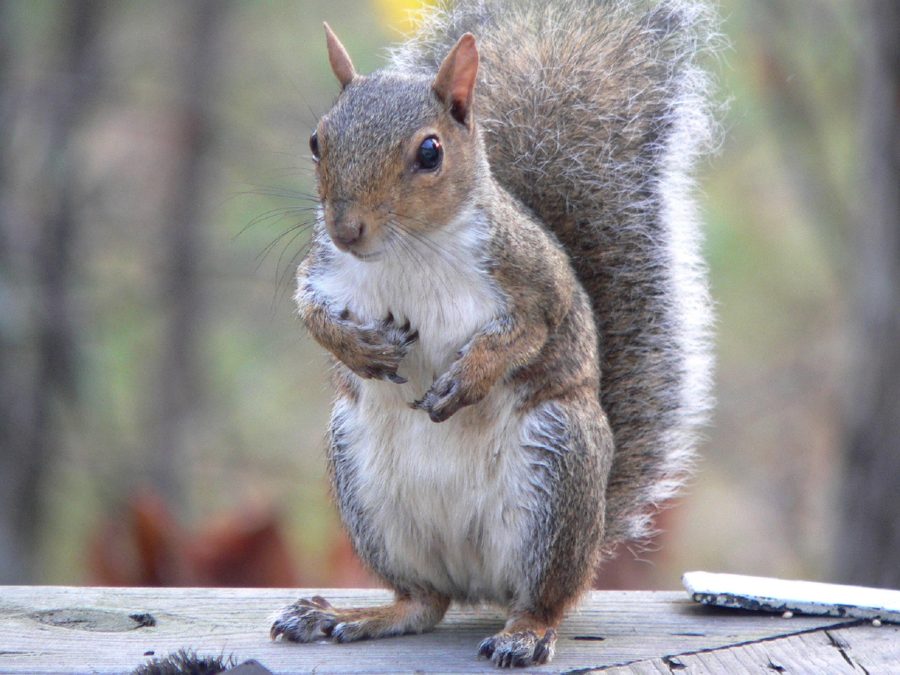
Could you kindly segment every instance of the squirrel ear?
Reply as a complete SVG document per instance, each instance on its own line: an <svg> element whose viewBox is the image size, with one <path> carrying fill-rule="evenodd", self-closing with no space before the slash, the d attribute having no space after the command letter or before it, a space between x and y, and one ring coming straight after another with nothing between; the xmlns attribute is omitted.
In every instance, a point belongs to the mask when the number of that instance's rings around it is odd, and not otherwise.
<svg viewBox="0 0 900 675"><path fill-rule="evenodd" d="M448 106L453 117L462 124L471 126L471 112L474 88L476 80L479 58L474 36L470 33L464 33L442 63L433 85L433 89L441 101Z"/></svg>
<svg viewBox="0 0 900 675"><path fill-rule="evenodd" d="M323 23L326 37L329 61L334 74L340 83L342 90L347 87L356 76L356 72L349 56L346 50L336 35L327 23Z"/></svg>

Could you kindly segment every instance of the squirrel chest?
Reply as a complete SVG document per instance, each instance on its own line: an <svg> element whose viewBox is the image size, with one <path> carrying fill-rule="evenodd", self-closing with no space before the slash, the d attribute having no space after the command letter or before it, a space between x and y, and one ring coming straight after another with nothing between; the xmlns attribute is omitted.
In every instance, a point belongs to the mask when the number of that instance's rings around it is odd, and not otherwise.
<svg viewBox="0 0 900 675"><path fill-rule="evenodd" d="M500 384L481 403L465 408L443 423L435 424L422 411L410 409L409 403L421 397L437 375L445 371L463 345L502 308L502 299L478 261L486 235L477 223L464 227L447 227L427 243L414 242L371 263L335 252L335 264L315 281L316 289L338 307L345 307L362 322L382 320L390 311L399 323L408 320L420 336L398 370L408 384L358 379L358 400L338 400L332 420L332 432L341 437L339 457L332 457L345 487L337 490L343 517L361 521L347 524L363 537L360 546L382 551L381 567L408 584L425 584L453 597L472 600L508 600L514 588L514 574L528 512L529 462L520 444L529 417L517 410L513 388Z"/></svg>

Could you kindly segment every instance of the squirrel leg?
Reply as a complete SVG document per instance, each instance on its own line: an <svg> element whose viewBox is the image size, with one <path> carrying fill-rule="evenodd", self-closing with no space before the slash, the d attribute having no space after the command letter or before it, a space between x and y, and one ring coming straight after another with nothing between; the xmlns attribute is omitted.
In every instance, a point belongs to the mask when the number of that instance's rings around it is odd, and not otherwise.
<svg viewBox="0 0 900 675"><path fill-rule="evenodd" d="M319 596L299 600L284 609L274 621L270 631L273 640L280 638L295 642L310 642L323 636L340 643L413 633L421 633L432 629L443 617L449 605L449 598L438 595L413 596L406 594L398 594L395 602L389 605L341 609L333 607L328 601Z"/></svg>
<svg viewBox="0 0 900 675"><path fill-rule="evenodd" d="M589 586L598 561L603 525L605 478L612 449L612 436L598 401L591 394L547 403L535 409L522 430L522 446L529 460L530 472L527 483L534 486L530 511L534 516L530 531L522 540L520 583L505 629L481 642L478 655L491 659L499 667L520 667L546 663L553 658L557 636L556 630L566 609L572 605Z"/></svg>

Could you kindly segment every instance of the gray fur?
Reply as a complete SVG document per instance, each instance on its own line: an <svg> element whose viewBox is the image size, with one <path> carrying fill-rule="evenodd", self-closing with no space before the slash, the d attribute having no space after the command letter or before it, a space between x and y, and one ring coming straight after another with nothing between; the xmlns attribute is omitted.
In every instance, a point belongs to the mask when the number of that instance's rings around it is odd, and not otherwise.
<svg viewBox="0 0 900 675"><path fill-rule="evenodd" d="M711 313L690 181L691 165L711 141L707 75L697 62L716 42L709 9L703 2L671 0L656 3L572 0L462 0L429 10L417 35L392 52L393 67L404 73L432 74L462 32L475 33L482 62L475 97L475 116L483 130L493 176L548 224L568 251L578 276L592 300L599 331L602 375L601 400L615 434L616 450L607 497L606 550L621 540L642 538L651 533L651 515L681 487L690 467L699 428L709 413L712 360L709 341Z"/></svg>
<svg viewBox="0 0 900 675"><path fill-rule="evenodd" d="M519 598L519 610L550 614L555 607L565 605L583 590L586 570L590 577L598 562L597 553L603 532L605 479L609 471L609 454L597 450L611 447L608 437L608 426L595 424L602 415L594 402L562 405L554 401L541 407L537 413L538 420L527 427L523 447L531 453L531 487L541 494L541 499L533 500L531 508L533 535L523 549L526 558L522 567L527 579L523 587L532 589L533 595Z"/></svg>

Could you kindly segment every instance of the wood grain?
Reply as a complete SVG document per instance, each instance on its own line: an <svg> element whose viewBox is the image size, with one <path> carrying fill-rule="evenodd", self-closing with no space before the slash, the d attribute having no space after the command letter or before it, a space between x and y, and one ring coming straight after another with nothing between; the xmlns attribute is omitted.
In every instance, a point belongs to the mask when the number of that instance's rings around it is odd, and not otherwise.
<svg viewBox="0 0 900 675"><path fill-rule="evenodd" d="M845 675L885 674L900 673L900 628L893 626L873 627L870 623L853 627L833 630L820 630L774 639L697 653L678 655L636 662L628 665L599 671L611 675L645 675L657 673L669 674L681 672L692 675L712 675L746 673L776 673Z"/></svg>
<svg viewBox="0 0 900 675"><path fill-rule="evenodd" d="M120 673L132 670L152 656L162 656L186 646L203 654L232 655L240 661L254 658L275 673L390 673L420 671L463 672L494 672L488 663L475 658L478 641L502 627L504 617L497 609L452 607L445 620L433 633L345 645L324 642L305 645L274 643L267 638L272 612L301 596L322 594L336 605L378 604L390 598L382 591L339 589L335 590L28 587L0 587L0 673ZM831 663L849 665L827 635L839 635L852 646L854 657L873 673L886 663L900 667L896 649L897 627L856 626L856 622L826 617L796 617L789 619L749 612L702 607L688 600L682 592L593 592L563 621L556 659L540 673L628 666L620 672L673 672L664 659L674 657L692 664L711 663L709 672L742 672L720 669L735 659L761 659L785 640L795 650L809 649L828 657L826 672L832 672ZM770 653L792 665L791 651ZM734 656L718 653L723 650L736 652Z"/></svg>

